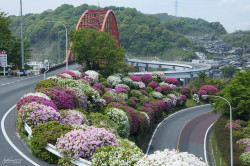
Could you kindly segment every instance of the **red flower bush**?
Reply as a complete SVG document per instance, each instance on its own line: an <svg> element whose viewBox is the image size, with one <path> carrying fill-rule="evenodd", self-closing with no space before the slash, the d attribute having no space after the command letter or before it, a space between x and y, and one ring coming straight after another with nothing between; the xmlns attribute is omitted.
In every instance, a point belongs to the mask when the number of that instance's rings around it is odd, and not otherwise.
<svg viewBox="0 0 250 166"><path fill-rule="evenodd" d="M207 95L216 95L214 94L218 93L218 89L215 87L211 85L205 85L201 87L200 90L202 90L206 91Z"/></svg>
<svg viewBox="0 0 250 166"><path fill-rule="evenodd" d="M141 82L141 78L138 76L129 76L132 80L137 82Z"/></svg>
<svg viewBox="0 0 250 166"><path fill-rule="evenodd" d="M147 85L153 80L151 75L147 74L145 74L141 76L141 81L146 85Z"/></svg>
<svg viewBox="0 0 250 166"><path fill-rule="evenodd" d="M156 82L153 81L149 83L148 86L149 86L153 89L154 89L159 86L158 85Z"/></svg>
<svg viewBox="0 0 250 166"><path fill-rule="evenodd" d="M175 78L167 78L165 81L170 84L178 85L178 80Z"/></svg>

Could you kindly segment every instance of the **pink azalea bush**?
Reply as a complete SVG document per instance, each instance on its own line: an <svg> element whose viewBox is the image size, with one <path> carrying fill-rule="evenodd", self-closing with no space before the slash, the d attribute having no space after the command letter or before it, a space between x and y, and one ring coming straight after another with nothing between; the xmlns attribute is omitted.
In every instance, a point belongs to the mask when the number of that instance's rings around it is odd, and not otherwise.
<svg viewBox="0 0 250 166"><path fill-rule="evenodd" d="M57 150L61 153L68 155L69 157L76 158L81 158L85 159L90 160L92 155L95 153L95 150L100 148L103 146L110 146L108 145L118 146L117 142L115 140L116 136L112 133L108 131L104 128L98 128L94 126L87 126L82 129L75 129L57 139L56 146Z"/></svg>
<svg viewBox="0 0 250 166"><path fill-rule="evenodd" d="M182 92L180 93L188 97L189 95L190 97L190 88L188 86L184 86L185 87L182 87L180 92Z"/></svg>
<svg viewBox="0 0 250 166"><path fill-rule="evenodd" d="M126 89L126 91L130 91L130 89L128 85L124 84L117 84L115 87L115 89L119 88L124 89Z"/></svg>
<svg viewBox="0 0 250 166"><path fill-rule="evenodd" d="M146 85L147 85L153 80L151 75L147 74L143 74L141 77L141 81Z"/></svg>
<svg viewBox="0 0 250 166"><path fill-rule="evenodd" d="M167 95L169 99L170 98L174 107L175 107L177 103L177 99L176 95L172 94L169 94Z"/></svg>
<svg viewBox="0 0 250 166"><path fill-rule="evenodd" d="M69 124L81 124L86 122L87 121L86 116L82 113L75 110L69 110L65 111L61 111L60 114L62 118L62 123Z"/></svg>
<svg viewBox="0 0 250 166"><path fill-rule="evenodd" d="M198 92L198 96L201 97L203 95L207 95L207 92L205 90L201 90Z"/></svg>
<svg viewBox="0 0 250 166"><path fill-rule="evenodd" d="M162 93L165 95L169 94L171 90L171 87L168 85L164 85L160 87L162 89Z"/></svg>
<svg viewBox="0 0 250 166"><path fill-rule="evenodd" d="M150 107L142 106L138 108L139 111L147 113L148 117L149 115L150 120L150 124L153 124L154 120L154 110Z"/></svg>
<svg viewBox="0 0 250 166"><path fill-rule="evenodd" d="M201 87L200 90L202 90L206 91L207 95L214 95L219 92L217 88L211 85L205 85Z"/></svg>
<svg viewBox="0 0 250 166"><path fill-rule="evenodd" d="M127 113L127 115L129 115L131 119L130 118L129 124L130 122L130 134L133 134L137 132L138 128L138 118L137 111L134 109L130 107L126 106L120 106L119 109L120 109Z"/></svg>
<svg viewBox="0 0 250 166"><path fill-rule="evenodd" d="M197 94L197 89L192 89L191 92L193 94Z"/></svg>
<svg viewBox="0 0 250 166"><path fill-rule="evenodd" d="M77 80L77 77L75 73L71 71L64 71L60 74L64 74L64 73L68 74L72 76L74 80Z"/></svg>
<svg viewBox="0 0 250 166"><path fill-rule="evenodd" d="M158 85L156 82L153 81L151 82L147 85L153 89L154 89L159 86Z"/></svg>
<svg viewBox="0 0 250 166"><path fill-rule="evenodd" d="M22 97L17 103L17 111L19 111L19 110L24 104L28 104L34 102L45 105L45 106L49 106L53 108L58 112L58 110L56 106L53 102L53 101L46 99L42 97L34 96L25 96L27 97Z"/></svg>
<svg viewBox="0 0 250 166"><path fill-rule="evenodd" d="M176 91L177 87L177 86L173 84L169 84L170 90L172 91Z"/></svg>
<svg viewBox="0 0 250 166"><path fill-rule="evenodd" d="M39 124L48 123L46 122L53 121L57 121L61 122L61 117L59 113L57 110L49 106L46 106L42 104L40 104L36 102L31 102L31 103L23 105L19 110L17 113L17 119L18 127L21 123L22 128L23 127L23 123L28 123L26 124L33 128Z"/></svg>
<svg viewBox="0 0 250 166"><path fill-rule="evenodd" d="M141 82L141 78L138 76L129 76L132 80L137 82Z"/></svg>
<svg viewBox="0 0 250 166"><path fill-rule="evenodd" d="M167 78L165 81L170 84L178 85L178 80L175 78Z"/></svg>

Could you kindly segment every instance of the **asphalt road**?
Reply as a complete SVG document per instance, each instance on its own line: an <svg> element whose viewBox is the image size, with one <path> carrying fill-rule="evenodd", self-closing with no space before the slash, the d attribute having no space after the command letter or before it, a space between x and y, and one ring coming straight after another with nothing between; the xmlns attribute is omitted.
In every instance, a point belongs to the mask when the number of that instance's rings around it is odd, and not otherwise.
<svg viewBox="0 0 250 166"><path fill-rule="evenodd" d="M165 119L161 123L156 130L154 136L153 134L152 139L148 149L148 154L151 154L158 150L163 150L167 148L170 149L177 149L177 146L179 146L179 151L187 152L195 154L198 157L202 157L204 160L204 136L207 129L214 120L215 122L214 114L211 114L212 108L210 108L210 105L201 105L203 106L198 106L182 110L171 115ZM193 143L197 140L197 136L199 139L199 148L197 148L197 141L195 145ZM203 149L200 148L200 145L202 145ZM179 142L178 144L178 140L180 140ZM185 134L179 134L184 133Z"/></svg>
<svg viewBox="0 0 250 166"><path fill-rule="evenodd" d="M207 130L210 125L212 124L219 118L220 114L216 114L209 112L198 116L189 121L184 127L180 135L179 144L179 151L182 152L188 152L195 155L197 157L202 157L203 161L205 159L204 149L204 138Z"/></svg>
<svg viewBox="0 0 250 166"><path fill-rule="evenodd" d="M44 79L44 75L39 75L35 76L15 77L8 78L4 77L0 77L0 117L1 121L0 144L0 165L9 166L18 165L25 166L36 165L40 165L44 166L48 164L38 159L32 155L28 147L24 144L22 140L20 140L16 134L16 109L17 108L13 107L24 94L31 92L33 92L35 84L41 80ZM59 69L50 72L46 74L46 77L52 76L60 73L65 70L65 66L64 68ZM80 67L76 64L69 65L69 69L80 69Z"/></svg>

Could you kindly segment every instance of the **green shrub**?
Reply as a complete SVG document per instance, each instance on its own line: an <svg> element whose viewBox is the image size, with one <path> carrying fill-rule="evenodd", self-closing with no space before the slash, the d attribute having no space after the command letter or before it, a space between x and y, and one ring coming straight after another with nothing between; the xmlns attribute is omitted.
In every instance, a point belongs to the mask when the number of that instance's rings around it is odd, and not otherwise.
<svg viewBox="0 0 250 166"><path fill-rule="evenodd" d="M146 89L147 93L149 93L153 91L153 90L154 89L149 86L147 86Z"/></svg>
<svg viewBox="0 0 250 166"><path fill-rule="evenodd" d="M142 97L142 93L138 90L133 89L133 91L132 89L129 93L129 96L132 97L140 98L141 95Z"/></svg>
<svg viewBox="0 0 250 166"><path fill-rule="evenodd" d="M39 89L48 88L52 89L58 87L58 84L52 80L48 79L46 80L42 80L38 82L35 86L35 91L37 91Z"/></svg>
<svg viewBox="0 0 250 166"><path fill-rule="evenodd" d="M58 138L62 137L60 136L72 130L73 129L72 126L65 124L61 124L61 123L57 121L52 121L54 122L49 122L46 124L40 124L35 127L32 132L32 136L33 136L30 141L31 145L31 149L33 154L39 158L49 163L56 163L58 159L59 158L55 155L49 152L44 148L48 142L54 146Z"/></svg>

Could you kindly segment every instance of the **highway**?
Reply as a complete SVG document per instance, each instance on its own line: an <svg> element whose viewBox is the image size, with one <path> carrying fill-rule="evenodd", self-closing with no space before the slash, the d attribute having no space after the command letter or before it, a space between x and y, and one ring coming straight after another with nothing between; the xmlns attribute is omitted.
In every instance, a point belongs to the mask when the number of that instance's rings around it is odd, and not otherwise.
<svg viewBox="0 0 250 166"><path fill-rule="evenodd" d="M44 75L35 75L37 76L14 77L8 78L4 77L0 77L0 116L1 122L0 145L0 165L10 166L17 165L27 166L34 165L42 165L44 166L49 165L32 155L28 147L24 144L22 140L19 139L16 133L16 108L12 106L14 106L23 95L27 93L32 92L36 83L43 79L44 79ZM65 70L65 67L46 73L46 77L52 76L60 73ZM69 69L80 69L81 67L76 64L69 65Z"/></svg>
<svg viewBox="0 0 250 166"><path fill-rule="evenodd" d="M200 105L202 106L197 106L185 109L184 109L169 116L162 121L158 126L155 131L147 150L148 154L151 154L158 150L163 150L167 148L170 149L177 149L181 152L186 152L190 153L195 154L196 157L200 157L204 160L205 159L204 152L204 140L205 134L209 126L216 121L219 116L220 115L211 113L212 109L209 105Z"/></svg>

